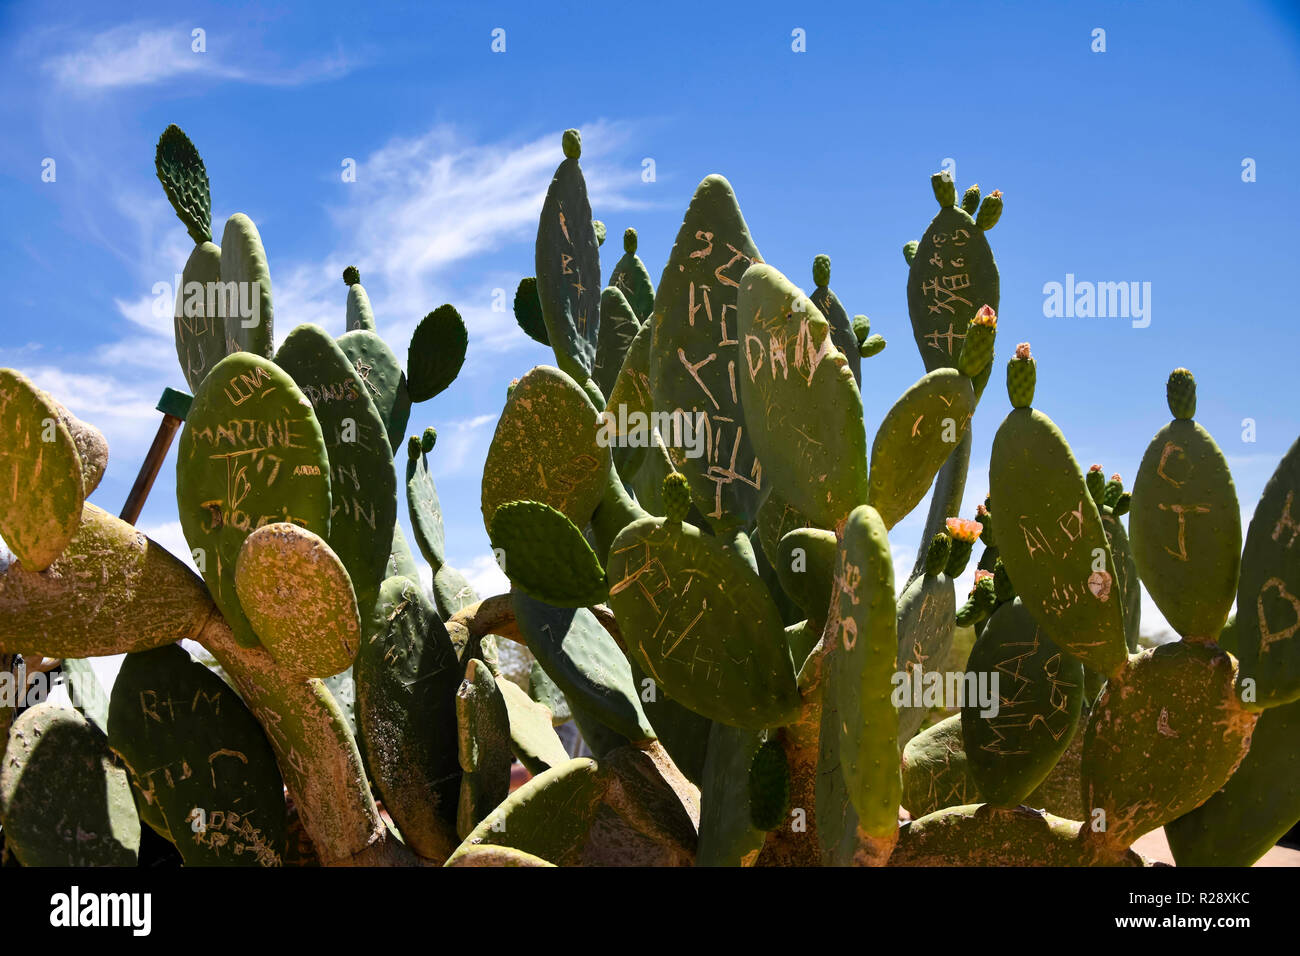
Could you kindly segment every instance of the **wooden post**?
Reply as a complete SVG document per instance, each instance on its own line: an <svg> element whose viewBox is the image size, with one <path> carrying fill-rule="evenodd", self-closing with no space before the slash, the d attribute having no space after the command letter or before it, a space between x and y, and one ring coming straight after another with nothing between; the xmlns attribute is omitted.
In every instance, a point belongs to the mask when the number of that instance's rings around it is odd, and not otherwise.
<svg viewBox="0 0 1300 956"><path fill-rule="evenodd" d="M123 520L133 524L137 520L177 431L188 413L192 397L182 392L166 388L157 406L163 417L151 446L142 464L134 484L119 516Z"/></svg>

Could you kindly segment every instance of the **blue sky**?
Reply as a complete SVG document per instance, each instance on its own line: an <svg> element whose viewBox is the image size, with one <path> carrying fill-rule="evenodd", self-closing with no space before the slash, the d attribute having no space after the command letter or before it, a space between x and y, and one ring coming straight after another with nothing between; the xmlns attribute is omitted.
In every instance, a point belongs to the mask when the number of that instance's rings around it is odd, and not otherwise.
<svg viewBox="0 0 1300 956"><path fill-rule="evenodd" d="M907 321L902 243L921 235L936 209L927 176L951 157L959 185L1003 189L1007 210L990 237L1002 274L998 367L1017 341L1030 340L1039 364L1038 406L1058 421L1085 467L1095 461L1131 480L1150 436L1166 421L1163 382L1171 367L1190 366L1200 383L1199 418L1229 455L1246 517L1278 459L1300 431L1296 397L1295 225L1300 193L1291 164L1300 153L1300 13L1284 3L756 4L720 21L698 4L175 4L8 4L0 14L0 203L9 227L0 234L0 280L7 290L0 363L22 370L107 434L113 452L109 472L93 501L117 512L159 420L153 407L164 385L184 388L167 318L153 314L154 286L179 272L192 246L153 175L153 145L167 123L181 124L202 151L212 184L214 232L235 211L254 218L269 252L278 341L299 321L344 330L343 265L358 264L382 332L401 358L417 319L444 301L457 305L470 327L469 361L455 387L413 411L410 429L439 428L434 470L447 513L449 557L486 591L500 585L478 513L480 468L509 379L553 358L517 330L507 307L519 277L531 274L537 218L565 127L580 126L593 212L611 228L603 266L607 278L629 224L656 283L693 188L709 172L730 178L763 257L810 290L813 255L833 257L832 285L850 312L865 312L890 346L865 364L864 401L869 431L923 370ZM1081 281L1151 283L1150 319L1045 317L1043 285L1070 275ZM989 442L1009 403L996 383L978 413L967 514L985 493ZM182 550L170 459L138 524L169 547ZM900 577L913 558L925 505L893 532ZM491 52L493 29L505 29L506 52ZM341 163L356 160L357 182L342 182ZM205 30L206 52L191 51L193 29ZM806 31L806 52L791 51L794 29ZM1242 182L1244 159L1254 159L1257 182ZM495 289L506 289L507 312L493 312ZM44 159L55 160L55 182L41 181ZM1244 418L1254 419L1256 441L1242 442ZM642 181L643 159L654 159L655 181ZM1105 30L1105 52L1093 52L1095 28Z"/></svg>

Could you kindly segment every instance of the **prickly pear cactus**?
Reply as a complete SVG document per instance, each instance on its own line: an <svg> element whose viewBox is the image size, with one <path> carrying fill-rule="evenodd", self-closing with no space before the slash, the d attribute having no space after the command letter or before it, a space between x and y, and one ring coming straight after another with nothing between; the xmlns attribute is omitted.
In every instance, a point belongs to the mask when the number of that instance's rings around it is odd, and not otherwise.
<svg viewBox="0 0 1300 956"><path fill-rule="evenodd" d="M835 591L836 613L826 631L835 644L831 657L832 674L829 691L835 696L840 721L839 748L842 770L860 826L868 837L869 852L883 863L896 837L901 789L897 737L898 715L891 698L897 637L894 609L894 579L886 528L878 512L864 504L853 511L844 527Z"/></svg>
<svg viewBox="0 0 1300 956"><path fill-rule="evenodd" d="M991 700L966 700L962 707L961 722L966 760L981 796L986 802L1005 807L1018 806L1046 778L1072 740L1084 696L1082 663L1062 652L1018 599L998 607L975 643L967 663L968 672L998 680Z"/></svg>
<svg viewBox="0 0 1300 956"><path fill-rule="evenodd" d="M949 173L938 173L931 179L940 208L908 260L910 267L907 284L907 300L915 340L927 370L956 365L969 324L981 307L987 305L996 311L999 307L999 274L984 231L993 224L980 225L971 214L956 204L956 188Z"/></svg>
<svg viewBox="0 0 1300 956"><path fill-rule="evenodd" d="M1117 673L1127 660L1122 601L1114 586L1116 571L1098 507L1088 490L1082 472L1060 431L1046 415L1032 408L1014 408L994 437L989 476L994 531L1002 560L1025 605L1061 648L1105 676Z"/></svg>
<svg viewBox="0 0 1300 956"><path fill-rule="evenodd" d="M245 214L237 213L227 220L221 243L220 278L226 296L224 329L228 352L246 351L268 359L273 355L273 319L271 281L266 255L256 225Z"/></svg>
<svg viewBox="0 0 1300 956"><path fill-rule="evenodd" d="M585 183L579 163L581 140L577 130L567 130L563 139L565 158L557 168L543 204L538 230L536 248L537 291L548 336L560 368L580 383L590 377L595 365L600 312L601 280L598 245Z"/></svg>
<svg viewBox="0 0 1300 956"><path fill-rule="evenodd" d="M331 483L331 509L329 545L344 564L363 613L367 613L384 578L391 545L387 530L393 527L397 516L396 484L385 424L354 367L330 335L315 325L300 325L292 331L276 354L275 363L291 377L310 402L326 445Z"/></svg>
<svg viewBox="0 0 1300 956"><path fill-rule="evenodd" d="M126 763L141 799L159 812L186 865L280 866L285 853L286 817L284 786L274 754L259 723L237 695L207 667L195 661L179 646L173 645L127 656L114 684L109 713L109 745Z"/></svg>
<svg viewBox="0 0 1300 956"><path fill-rule="evenodd" d="M6 439L0 446L0 534L24 566L34 571L45 571L66 548L79 527L86 492L81 462L73 435L61 418L55 404L26 377L11 369L0 369L0 427Z"/></svg>
<svg viewBox="0 0 1300 956"><path fill-rule="evenodd" d="M666 518L647 517L626 527L614 541L609 560L610 604L624 631L627 648L647 674L673 698L706 717L739 727L757 729L780 724L791 718L799 702L792 661L778 611L760 579L742 556L683 521L689 503L682 490L675 495Z"/></svg>
<svg viewBox="0 0 1300 956"><path fill-rule="evenodd" d="M428 314L417 326L410 342L407 369L409 398L413 402L421 402L432 398L446 389L456 378L464 362L468 343L468 333L459 312L450 304L444 304Z"/></svg>
<svg viewBox="0 0 1300 956"><path fill-rule="evenodd" d="M835 528L857 504L867 500L866 440L859 394L845 356L835 347L828 324L811 301L777 270L766 264L755 264L742 275L738 299L736 332L742 353L737 375L751 441L759 457L768 464L770 479L784 499L818 525Z"/></svg>
<svg viewBox="0 0 1300 956"><path fill-rule="evenodd" d="M601 441L597 411L588 396L566 375L557 369L539 366L523 377L515 387L498 422L485 462L482 489L482 508L485 524L488 528L498 506L508 501L535 500L552 506L576 524L585 525L602 496L610 460L608 447Z"/></svg>
<svg viewBox="0 0 1300 956"><path fill-rule="evenodd" d="M1237 601L1236 627L1242 678L1252 682L1251 698L1261 706L1275 706L1300 699L1300 611L1300 473L1300 439L1288 451L1267 484L1251 520L1242 559Z"/></svg>
<svg viewBox="0 0 1300 956"><path fill-rule="evenodd" d="M737 333L740 280L750 264L762 261L729 182L714 174L701 182L691 200L655 294L649 374L655 410L667 412L678 410L707 418L707 446L703 457L688 458L682 449L671 449L674 464L689 480L692 498L703 515L716 526L749 522L757 510L763 475L744 417L739 390L744 362Z"/></svg>
<svg viewBox="0 0 1300 956"><path fill-rule="evenodd" d="M1242 540L1240 510L1228 463L1212 437L1189 417L1195 406L1195 385L1187 370L1183 371L1191 396L1169 401L1175 418L1158 432L1146 450L1133 488L1129 531L1139 576L1170 625L1181 635L1210 641L1222 630L1236 596Z"/></svg>
<svg viewBox="0 0 1300 956"><path fill-rule="evenodd" d="M624 234L623 241L624 255L619 259L611 273L608 285L616 289L623 294L640 324L645 324L653 313L655 292L649 272L637 254L638 238L636 229L628 228Z"/></svg>
<svg viewBox="0 0 1300 956"><path fill-rule="evenodd" d="M241 645L252 647L259 643L235 590L236 561L244 541L254 530L271 523L290 522L328 539L331 504L328 454L321 428L306 397L283 370L268 360L244 351L225 358L201 384L180 437L177 458L177 495L182 529L210 591Z"/></svg>
<svg viewBox="0 0 1300 956"><path fill-rule="evenodd" d="M1247 753L1257 715L1246 711L1234 688L1237 668L1235 659L1215 646L1179 641L1142 652L1107 683L1092 712L1085 736L1082 768L1085 806L1089 814L1082 837L1102 859L1115 859L1142 834L1171 821L1204 802L1228 780ZM1126 740L1144 739L1145 747L1125 746Z"/></svg>
<svg viewBox="0 0 1300 956"><path fill-rule="evenodd" d="M136 866L140 840L140 825L126 771L114 758L104 734L73 708L42 703L25 710L12 725L0 772L0 821L3 825L7 849L25 866Z"/></svg>

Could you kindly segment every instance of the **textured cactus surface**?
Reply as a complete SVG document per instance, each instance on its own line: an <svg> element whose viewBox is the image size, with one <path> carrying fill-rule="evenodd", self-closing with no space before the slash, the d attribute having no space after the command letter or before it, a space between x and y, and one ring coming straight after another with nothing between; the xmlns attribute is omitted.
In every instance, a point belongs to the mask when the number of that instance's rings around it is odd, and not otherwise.
<svg viewBox="0 0 1300 956"><path fill-rule="evenodd" d="M743 417L738 383L743 381L743 358L737 334L737 301L742 277L751 263L762 261L732 189L724 177L713 175L700 182L687 210L655 294L649 374L655 410L702 413L709 421L706 455L692 459L675 450L673 462L689 479L693 500L709 521L720 524L751 521L758 504L763 472Z"/></svg>
<svg viewBox="0 0 1300 956"><path fill-rule="evenodd" d="M0 532L17 558L33 571L44 571L66 548L78 528L86 492L81 463L72 432L62 420L55 404L26 377L8 368L0 370L0 423L7 439L0 447Z"/></svg>
<svg viewBox="0 0 1300 956"><path fill-rule="evenodd" d="M241 644L254 647L258 640L235 591L236 562L245 539L255 530L269 523L290 522L328 539L331 510L329 460L324 438L309 401L286 373L268 359L242 351L225 358L202 382L180 437L177 458L177 489L181 526L210 590Z"/></svg>
<svg viewBox="0 0 1300 956"><path fill-rule="evenodd" d="M140 799L158 810L186 865L280 866L284 857L287 825L283 783L274 754L258 721L231 688L205 666L194 661L181 647L174 645L129 655L115 680L109 714L109 746L124 760Z"/></svg>
<svg viewBox="0 0 1300 956"><path fill-rule="evenodd" d="M27 709L10 727L4 762L0 769L0 817L9 850L26 866L136 866L141 831L126 771L114 758L104 733L72 708L43 703Z"/></svg>
<svg viewBox="0 0 1300 956"><path fill-rule="evenodd" d="M921 360L900 396L884 396L861 360L894 361L898 309L851 317L830 286L831 255L813 258L811 295L761 258L729 182L711 174L693 192L655 288L632 228L605 286L597 250L607 236L586 195L579 130L566 131L513 310L522 331L554 352L554 365L509 367L517 353L502 347L486 366L496 421L477 490L490 553L461 539L466 422L439 418L479 332L482 312L446 304L378 320L357 266L344 268L335 321L295 327L274 354L270 270L257 225L236 213L213 242L208 172L193 142L169 126L154 155L157 178L192 241L172 319L180 371L195 399L167 392L153 463L179 418L175 496L188 562L98 505L109 456L104 435L16 370L0 369L0 831L5 865L137 865L162 838L186 865L691 866L1148 866L1134 843L1162 826L1179 865L1252 865L1299 819L1300 442L1277 465L1244 536L1229 460L1199 423L1193 373L1177 368L1166 380L1167 416L1135 397L1131 414L1154 431L1133 483L1078 461L1061 428L1034 406L1038 369L1028 343L1000 346L997 327L1025 317L998 314L1000 277L986 234L1001 220L1003 193L930 177L939 210L920 240L905 244L907 310ZM987 496L966 510L981 392L997 370L1012 406L990 441ZM9 687L35 673L60 673L73 707L14 700ZM1144 587L1181 639L1157 645L1140 631ZM107 699L89 658L128 655ZM918 541L898 536L929 492ZM404 350L379 334L392 323L414 329ZM398 521L399 481L404 483L409 530Z"/></svg>

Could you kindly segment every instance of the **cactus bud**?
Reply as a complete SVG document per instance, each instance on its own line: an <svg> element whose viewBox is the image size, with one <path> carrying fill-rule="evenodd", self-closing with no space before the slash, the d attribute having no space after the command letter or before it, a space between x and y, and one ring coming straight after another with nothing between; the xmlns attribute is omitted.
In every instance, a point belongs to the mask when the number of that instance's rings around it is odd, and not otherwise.
<svg viewBox="0 0 1300 956"><path fill-rule="evenodd" d="M519 379L516 378L511 380L507 387L507 402L512 395L515 388L518 385Z"/></svg>
<svg viewBox="0 0 1300 956"><path fill-rule="evenodd" d="M980 541L987 547L994 547L994 541L993 531L989 509L987 504L979 504L976 509L976 519L983 527L980 537Z"/></svg>
<svg viewBox="0 0 1300 956"><path fill-rule="evenodd" d="M980 207L976 219L976 223L979 228L986 231L992 229L1000 219L1003 207L1003 198L1000 190L995 190L986 197Z"/></svg>
<svg viewBox="0 0 1300 956"><path fill-rule="evenodd" d="M691 502L689 486L685 475L679 472L671 472L664 478L662 486L662 495L666 511L666 518L671 523L679 524L686 518Z"/></svg>
<svg viewBox="0 0 1300 956"><path fill-rule="evenodd" d="M870 335L870 319L865 315L860 314L853 316L852 327L855 338L860 348Z"/></svg>
<svg viewBox="0 0 1300 956"><path fill-rule="evenodd" d="M628 227L625 231L623 239L624 252L631 255L636 253L638 244L638 237L635 228Z"/></svg>
<svg viewBox="0 0 1300 956"><path fill-rule="evenodd" d="M903 254L906 262L910 265L915 257L917 251L919 247L919 241L912 240L905 243L903 247Z"/></svg>
<svg viewBox="0 0 1300 956"><path fill-rule="evenodd" d="M1085 477L1085 482L1088 492L1099 506L1104 503L1105 485L1101 464L1093 464L1089 469Z"/></svg>
<svg viewBox="0 0 1300 956"><path fill-rule="evenodd" d="M1004 603L1011 600L1016 596L1012 583L1003 563L1000 558L995 561L993 576L995 595L998 603Z"/></svg>
<svg viewBox="0 0 1300 956"><path fill-rule="evenodd" d="M581 133L576 129L568 129L563 133L562 140L562 145L565 156L570 159L578 159L581 154Z"/></svg>
<svg viewBox="0 0 1300 956"><path fill-rule="evenodd" d="M606 228L604 223L599 220L593 220L592 223L595 234L597 240L598 246L603 246L606 236Z"/></svg>
<svg viewBox="0 0 1300 956"><path fill-rule="evenodd" d="M874 333L859 345L859 355L863 358L868 358L882 351L886 346L886 341L883 336Z"/></svg>
<svg viewBox="0 0 1300 956"><path fill-rule="evenodd" d="M928 548L924 572L928 575L936 575L945 569L952 549L952 539L943 531L934 536Z"/></svg>
<svg viewBox="0 0 1300 956"><path fill-rule="evenodd" d="M956 184L950 172L942 171L931 175L931 183L934 194L941 207L955 206L957 201L956 196Z"/></svg>
<svg viewBox="0 0 1300 956"><path fill-rule="evenodd" d="M813 279L815 284L819 289L828 286L830 280L831 262L829 256L824 254L820 254L815 257L813 264Z"/></svg>
<svg viewBox="0 0 1300 956"><path fill-rule="evenodd" d="M421 442L419 437L415 436L409 436L407 446L408 456L411 460L418 459L421 453Z"/></svg>
<svg viewBox="0 0 1300 956"><path fill-rule="evenodd" d="M432 427L427 427L423 433L420 442L423 452L427 454L432 451L436 443L437 437L436 429Z"/></svg>
<svg viewBox="0 0 1300 956"><path fill-rule="evenodd" d="M1036 363L1030 353L1030 346L1027 341L1017 345L1014 357L1007 362L1007 388L1010 401L1014 408L1027 408L1032 405L1036 382Z"/></svg>
<svg viewBox="0 0 1300 956"><path fill-rule="evenodd" d="M1196 384L1191 372L1185 368L1177 368L1170 374L1166 388L1168 406L1175 419L1189 420L1194 417L1196 409Z"/></svg>
<svg viewBox="0 0 1300 956"><path fill-rule="evenodd" d="M966 190L963 195L961 205L963 210L973 218L976 214L980 202L981 192L977 183Z"/></svg>
<svg viewBox="0 0 1300 956"><path fill-rule="evenodd" d="M346 285L350 286L360 284L360 278L359 271L356 266L348 265L343 272L343 278Z"/></svg>
<svg viewBox="0 0 1300 956"><path fill-rule="evenodd" d="M1122 479L1118 472L1111 476L1105 487L1103 501L1104 505L1113 509L1123 491Z"/></svg>
<svg viewBox="0 0 1300 956"><path fill-rule="evenodd" d="M997 324L997 316L994 310L986 304L981 307L971 321L956 365L962 373L972 378L980 374L992 360Z"/></svg>
<svg viewBox="0 0 1300 956"><path fill-rule="evenodd" d="M984 528L980 522L951 516L945 523L952 540L951 550L945 572L949 577L954 579L963 572L970 558L974 542L978 539Z"/></svg>
<svg viewBox="0 0 1300 956"><path fill-rule="evenodd" d="M1113 514L1117 517L1122 516L1129 511L1131 503L1131 497L1129 492L1123 492L1118 498L1113 508Z"/></svg>
<svg viewBox="0 0 1300 956"><path fill-rule="evenodd" d="M776 830L784 824L790 801L790 771L787 757L782 747L774 739L768 739L755 752L749 771L749 799L751 822L756 829L767 831Z"/></svg>

